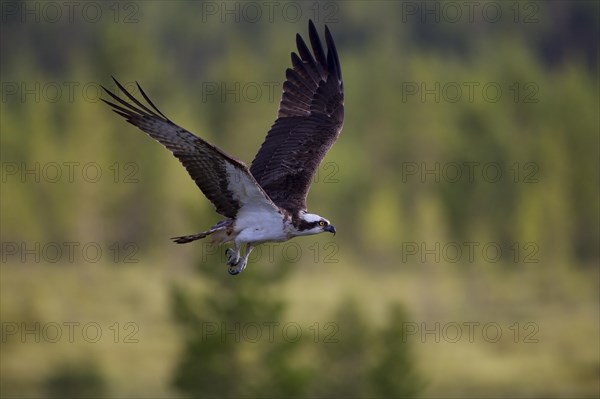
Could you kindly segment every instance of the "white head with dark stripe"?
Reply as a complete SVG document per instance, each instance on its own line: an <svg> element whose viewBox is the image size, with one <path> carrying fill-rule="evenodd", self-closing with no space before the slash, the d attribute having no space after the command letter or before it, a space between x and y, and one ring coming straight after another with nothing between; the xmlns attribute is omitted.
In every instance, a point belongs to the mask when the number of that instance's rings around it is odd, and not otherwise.
<svg viewBox="0 0 600 399"><path fill-rule="evenodd" d="M295 223L297 230L297 235L309 235L318 234L324 232L329 232L335 235L336 231L335 227L326 219L318 215L305 212L301 212Z"/></svg>

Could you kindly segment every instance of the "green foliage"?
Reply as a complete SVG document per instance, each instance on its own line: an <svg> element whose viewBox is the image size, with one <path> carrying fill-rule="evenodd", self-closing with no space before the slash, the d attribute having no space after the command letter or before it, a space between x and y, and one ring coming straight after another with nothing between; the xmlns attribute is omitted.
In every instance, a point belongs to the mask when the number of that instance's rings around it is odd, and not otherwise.
<svg viewBox="0 0 600 399"><path fill-rule="evenodd" d="M342 302L337 311L326 324L306 329L301 334L312 332L312 336L297 340L295 331L282 337L279 328L273 328L267 336L268 326L281 326L284 313L283 303L276 296L265 300L261 281L254 274L240 285L220 284L203 297L191 298L180 287L172 290L173 311L185 330L186 342L172 381L176 388L195 397L357 397L416 397L423 389L402 325L406 320L406 312L399 306L393 308L386 326L382 329L372 329L354 300Z"/></svg>
<svg viewBox="0 0 600 399"><path fill-rule="evenodd" d="M405 324L408 320L408 315L402 306L396 305L390 309L387 325L380 333L377 340L379 344L377 359L370 372L371 386L375 397L394 398L409 398L418 397L425 385L415 367L411 348L408 343L408 337L406 331Z"/></svg>
<svg viewBox="0 0 600 399"><path fill-rule="evenodd" d="M348 299L340 304L330 323L335 327L335 335L331 334L325 342L330 342L319 348L315 361L317 374L311 382L311 397L351 397L414 398L421 394L425 386L421 381L420 372L417 368L412 348L406 339L403 325L407 320L407 315L402 306L396 304L391 306L390 316L382 327L376 329L368 322L356 301Z"/></svg>
<svg viewBox="0 0 600 399"><path fill-rule="evenodd" d="M328 339L335 342L323 346L316 361L319 372L315 388L314 397L329 397L338 395L342 397L369 397L367 374L370 359L369 354L370 349L375 348L378 340L369 329L368 325L356 304L350 300L345 300L339 307L335 315L331 318L336 334Z"/></svg>
<svg viewBox="0 0 600 399"><path fill-rule="evenodd" d="M215 275L214 270L223 265L211 265L211 271L204 267L199 268L201 275L212 282L213 289L201 298L190 298L190 294L180 287L173 287L172 292L173 313L184 328L186 339L182 357L175 371L173 382L178 389L196 397L237 397L248 396L293 397L303 395L307 371L295 365L294 360L297 355L299 346L274 335L274 328L282 318L284 307L281 299L264 286L265 282L273 285L285 277L287 268L283 265L269 271L269 276L259 270L248 270L247 279L233 279L225 273Z"/></svg>
<svg viewBox="0 0 600 399"><path fill-rule="evenodd" d="M105 377L96 364L85 363L83 364L69 364L58 367L46 380L44 384L47 396L51 398L79 399L80 398L95 398L106 397L107 393L107 385Z"/></svg>

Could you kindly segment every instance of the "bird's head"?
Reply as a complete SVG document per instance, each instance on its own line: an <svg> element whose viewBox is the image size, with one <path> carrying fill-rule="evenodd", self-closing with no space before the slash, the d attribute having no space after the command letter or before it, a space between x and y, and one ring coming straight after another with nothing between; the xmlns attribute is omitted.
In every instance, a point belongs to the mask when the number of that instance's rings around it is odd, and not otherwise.
<svg viewBox="0 0 600 399"><path fill-rule="evenodd" d="M336 231L335 227L326 219L318 215L314 214L306 213L301 213L298 225L298 232L302 235L309 235L318 234L324 232L329 232L335 235Z"/></svg>

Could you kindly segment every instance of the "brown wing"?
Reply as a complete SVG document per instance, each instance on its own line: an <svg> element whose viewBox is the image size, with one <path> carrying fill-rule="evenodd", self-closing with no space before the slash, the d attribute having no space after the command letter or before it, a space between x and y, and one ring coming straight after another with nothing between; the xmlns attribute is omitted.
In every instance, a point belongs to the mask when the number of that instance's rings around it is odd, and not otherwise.
<svg viewBox="0 0 600 399"><path fill-rule="evenodd" d="M343 122L343 85L340 65L334 42L328 28L324 28L327 51L326 55L313 22L309 20L309 36L313 53L311 53L300 35L296 36L298 52L291 55L293 69L286 69L286 80L283 86L283 94L278 113L278 117L268 133L250 168L250 172L276 205L293 212L306 208L306 198L314 175L324 157L339 135Z"/></svg>
<svg viewBox="0 0 600 399"><path fill-rule="evenodd" d="M158 110L144 92L138 84L138 88L152 110L132 96L119 82L114 80L118 87L129 99L133 104L127 102L105 88L103 88L117 103L101 100L112 107L115 112L162 144L174 154L184 166L194 181L204 194L214 205L218 213L229 218L234 218L237 214L239 209L251 202L254 207L263 205L269 208L277 209L249 172L246 165L232 157L188 131L173 123Z"/></svg>

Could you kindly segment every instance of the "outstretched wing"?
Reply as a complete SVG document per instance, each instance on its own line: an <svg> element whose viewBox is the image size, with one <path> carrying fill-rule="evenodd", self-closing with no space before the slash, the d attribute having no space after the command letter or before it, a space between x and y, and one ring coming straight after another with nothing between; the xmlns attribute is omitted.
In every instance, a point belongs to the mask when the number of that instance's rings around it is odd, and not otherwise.
<svg viewBox="0 0 600 399"><path fill-rule="evenodd" d="M283 86L283 94L278 113L278 117L268 133L250 168L250 172L276 205L282 208L294 211L306 209L306 198L314 175L322 160L339 135L343 122L343 85L340 64L334 42L328 28L324 28L327 51L326 55L313 22L309 20L309 36L313 54L309 50L301 36L296 36L298 52L291 55L293 69L286 69L286 80Z"/></svg>
<svg viewBox="0 0 600 399"><path fill-rule="evenodd" d="M204 194L214 205L218 213L229 218L234 218L242 207L278 209L257 183L244 163L228 155L221 150L172 122L157 109L138 84L138 89L150 107L143 104L132 95L117 81L113 78L118 87L132 103L127 102L115 94L103 87L106 92L114 99L115 103L103 100L107 104L112 107L115 112L162 144L174 154L187 170L190 175Z"/></svg>

